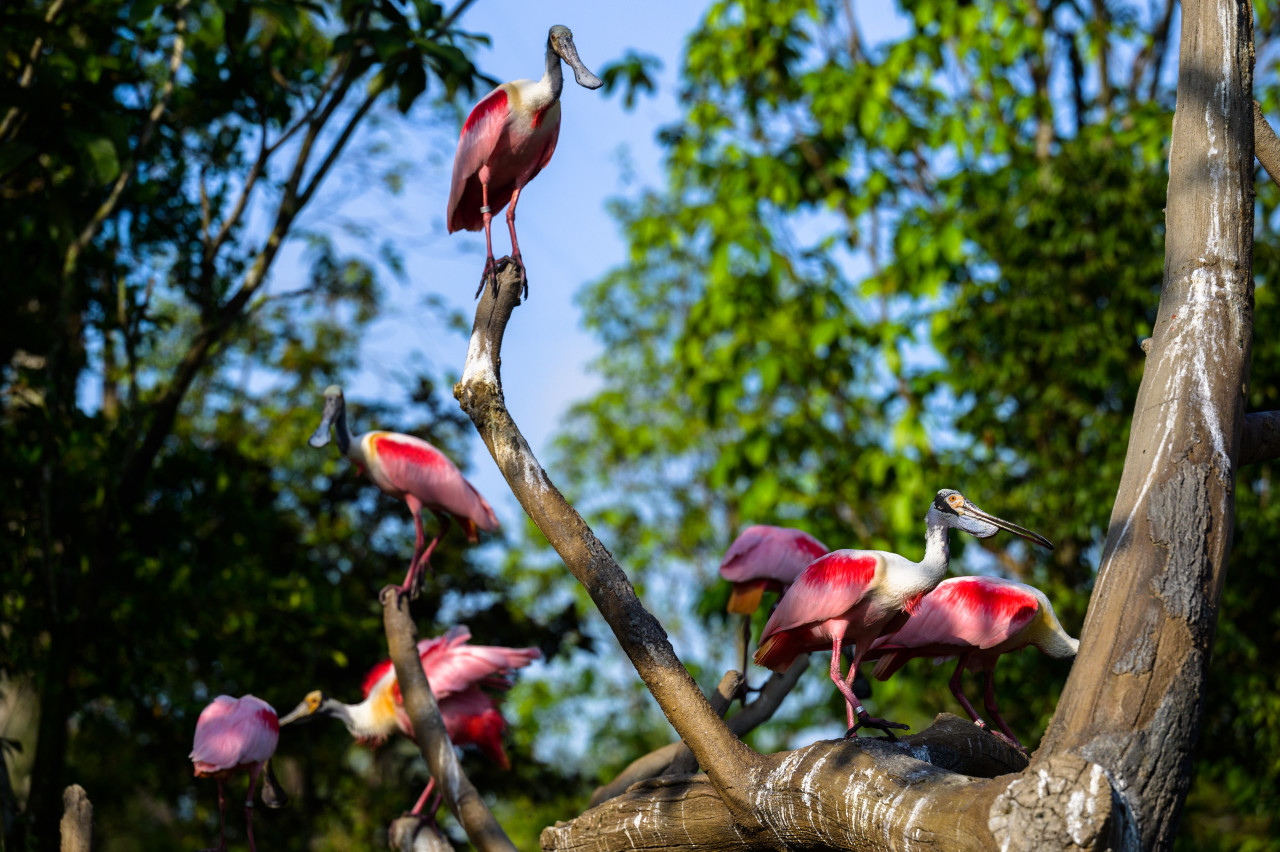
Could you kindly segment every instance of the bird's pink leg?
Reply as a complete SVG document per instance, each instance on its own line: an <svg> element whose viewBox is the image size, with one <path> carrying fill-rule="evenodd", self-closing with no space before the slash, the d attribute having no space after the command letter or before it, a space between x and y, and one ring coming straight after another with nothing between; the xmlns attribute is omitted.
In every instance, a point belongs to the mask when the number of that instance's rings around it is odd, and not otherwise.
<svg viewBox="0 0 1280 852"><path fill-rule="evenodd" d="M840 652L844 636L840 634L833 637L833 649L830 667L830 677L846 700L848 728L851 732L855 727L855 715L866 714L848 683L845 682L841 669L840 658Z"/></svg>
<svg viewBox="0 0 1280 852"><path fill-rule="evenodd" d="M955 670L949 684L953 695L978 726L985 729L986 725L977 713L962 691L962 674L969 656L965 654L960 656Z"/></svg>
<svg viewBox="0 0 1280 852"><path fill-rule="evenodd" d="M524 279L523 298L528 298L528 284L526 272L518 245L515 227L515 213L521 187L517 186L514 190L506 217L512 245L512 258Z"/></svg>
<svg viewBox="0 0 1280 852"><path fill-rule="evenodd" d="M478 174L482 189L482 205L481 209L487 249L487 258L480 285L476 292L475 297L479 296L492 276L495 287L497 286L496 271L496 263L493 253L491 235L491 215L489 205L488 192L490 172L487 165L481 167Z"/></svg>
<svg viewBox="0 0 1280 852"><path fill-rule="evenodd" d="M430 778L428 783L410 813L415 816L420 815L431 794L434 790L435 784L434 778ZM429 816L434 815L434 809L429 811Z"/></svg>
<svg viewBox="0 0 1280 852"><path fill-rule="evenodd" d="M994 694L994 666L984 671L984 706L996 722L1009 741L1019 749L1023 749L1023 747L998 711Z"/></svg>
<svg viewBox="0 0 1280 852"><path fill-rule="evenodd" d="M223 778L217 778L220 821L220 841L218 849L222 852L226 852L225 827L225 800Z"/></svg>
<svg viewBox="0 0 1280 852"><path fill-rule="evenodd" d="M399 588L400 594L408 594L411 598L416 597L419 577L421 572L420 565L424 555L425 536L423 531L422 506L421 502L411 494L407 494L404 498L411 511L415 533L415 550L410 567L403 584Z"/></svg>
<svg viewBox="0 0 1280 852"><path fill-rule="evenodd" d="M256 786L263 768L263 763L258 763L249 770L250 774L249 792L244 805L245 810L246 830L250 852L256 852L252 828L253 798Z"/></svg>
<svg viewBox="0 0 1280 852"><path fill-rule="evenodd" d="M859 642L856 646L847 677L841 679L837 683L849 704L849 727L845 738L856 737L856 730L861 727L873 728L883 731L892 740L897 741L892 729L909 729L909 725L890 721L869 715L858 700L851 686L863 657L862 647L869 643ZM838 640L833 652L832 670L834 679L839 673L840 640ZM857 720L855 724L853 717L855 704Z"/></svg>

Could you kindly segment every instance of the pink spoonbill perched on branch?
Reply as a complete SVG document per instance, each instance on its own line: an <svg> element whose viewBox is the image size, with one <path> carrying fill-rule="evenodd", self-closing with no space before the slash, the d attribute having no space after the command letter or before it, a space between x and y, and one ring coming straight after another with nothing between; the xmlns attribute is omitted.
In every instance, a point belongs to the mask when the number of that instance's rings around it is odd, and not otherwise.
<svg viewBox="0 0 1280 852"><path fill-rule="evenodd" d="M454 163L446 219L449 232L485 230L487 258L477 296L491 278L496 286L496 262L493 255L490 224L492 215L511 202L506 217L512 245L512 260L524 275L524 267L515 232L515 210L522 190L550 161L558 140L561 116L559 101L563 86L561 59L572 67L577 82L584 87L597 90L604 82L589 71L578 57L571 30L559 24L550 28L546 46L544 75L537 81L523 79L503 84L488 93L472 110L461 131Z"/></svg>
<svg viewBox="0 0 1280 852"><path fill-rule="evenodd" d="M439 637L421 640L416 647L451 741L457 746L474 745L505 770L511 766L501 741L506 722L496 702L483 688L501 692L511 688L513 672L542 657L539 649L468 645L471 634L465 626L455 626ZM318 691L310 692L296 708L279 721L283 725L324 716L338 717L359 742L378 745L396 731L413 740L414 732L405 709L392 662L388 659L373 667L362 684L364 700L357 704L344 704ZM432 778L410 813L420 814L435 786Z"/></svg>
<svg viewBox="0 0 1280 852"><path fill-rule="evenodd" d="M500 524L489 504L441 451L425 440L405 434L374 430L353 437L348 428L343 390L335 385L325 389L322 421L308 442L311 447L321 448L328 444L332 428L340 452L350 460L385 493L406 502L412 514L416 540L414 556L400 592L416 596L431 555L454 519L463 525L471 542L479 540L477 530L495 531ZM425 507L441 518L441 526L429 546L425 545L422 511Z"/></svg>
<svg viewBox="0 0 1280 852"><path fill-rule="evenodd" d="M1062 628L1046 595L1032 586L995 577L971 576L947 579L922 598L918 609L897 632L877 639L864 659L879 659L873 673L877 679L886 680L906 662L917 657L960 658L949 684L953 695L980 727L986 726L960 689L963 669L983 672L985 707L1007 737L1021 749L1021 745L998 711L994 694L994 669L999 657L1032 644L1054 659L1074 658L1080 643Z"/></svg>
<svg viewBox="0 0 1280 852"><path fill-rule="evenodd" d="M1044 537L984 512L958 492L945 488L937 493L926 516L926 545L924 558L917 564L896 553L860 550L837 550L811 563L782 597L765 628L755 662L774 671L785 671L799 654L829 648L831 652L830 677L847 702L848 735L855 735L859 727L878 728L893 737L891 729L908 727L869 716L849 686L874 640L901 627L909 613L917 610L924 595L939 584L949 565L949 529L955 528L985 539L1003 529L1048 548L1053 547ZM854 656L846 678L840 670L840 648L848 643L854 646Z"/></svg>
<svg viewBox="0 0 1280 852"><path fill-rule="evenodd" d="M801 530L767 525L754 525L746 528L733 542L725 554L719 568L721 576L732 583L733 588L727 609L731 613L749 615L758 609L764 591L782 591L791 585L802 571L813 561L829 552L829 548L809 534Z"/></svg>
<svg viewBox="0 0 1280 852"><path fill-rule="evenodd" d="M830 550L811 535L801 530L768 525L752 525L743 530L726 551L719 568L720 575L733 584L727 612L743 615L740 639L743 674L745 678L751 627L751 616L758 608L765 591L779 592L787 589L806 566Z"/></svg>
<svg viewBox="0 0 1280 852"><path fill-rule="evenodd" d="M247 771L250 777L248 795L245 802L246 831L250 850L255 850L252 828L253 794L265 763L274 754L278 741L279 724L274 708L251 694L238 699L220 694L201 712L197 722L191 759L196 777L214 777L218 785L220 820L220 850L226 850L224 778L239 770Z"/></svg>

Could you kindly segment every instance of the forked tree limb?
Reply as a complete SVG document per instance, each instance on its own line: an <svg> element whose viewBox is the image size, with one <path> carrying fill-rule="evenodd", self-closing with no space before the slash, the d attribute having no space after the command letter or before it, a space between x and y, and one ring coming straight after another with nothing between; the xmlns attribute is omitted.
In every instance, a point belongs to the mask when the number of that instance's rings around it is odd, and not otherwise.
<svg viewBox="0 0 1280 852"><path fill-rule="evenodd" d="M462 769L431 690L417 650L416 628L408 613L409 601L390 588L382 596L385 630L398 684L403 695L405 710L410 719L416 742L446 804L479 852L515 852L514 846Z"/></svg>
<svg viewBox="0 0 1280 852"><path fill-rule="evenodd" d="M500 377L502 336L525 283L515 264L501 260L496 285L486 287L477 309L464 372L454 391L521 505L590 596L672 726L688 746L739 823L750 831L760 828L748 796L748 779L763 759L744 745L717 715L675 653L660 623L641 604L628 578L612 555L549 479L505 406Z"/></svg>

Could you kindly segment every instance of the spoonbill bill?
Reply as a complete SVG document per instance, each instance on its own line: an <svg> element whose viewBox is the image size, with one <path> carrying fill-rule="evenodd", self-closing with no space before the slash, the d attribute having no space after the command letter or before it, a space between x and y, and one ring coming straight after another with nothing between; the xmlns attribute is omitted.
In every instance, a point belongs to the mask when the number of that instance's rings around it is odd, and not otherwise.
<svg viewBox="0 0 1280 852"><path fill-rule="evenodd" d="M226 695L218 695L201 713L197 720L193 749L189 756L193 762L195 777L214 777L218 785L220 820L220 850L226 850L224 780L234 772L243 770L249 773L249 789L245 804L246 831L250 850L256 852L252 829L253 795L264 765L277 749L279 726L276 713L270 705L250 694L238 699Z"/></svg>
<svg viewBox="0 0 1280 852"><path fill-rule="evenodd" d="M468 645L471 635L466 626L453 626L442 636L421 640L416 647L452 743L457 746L473 745L505 770L511 766L502 744L502 734L507 724L494 699L484 689L502 692L513 686L512 673L542 656L537 648ZM328 715L340 719L354 738L364 744L377 745L397 731L413 740L414 733L405 708L391 659L377 664L366 676L362 689L364 698L359 704L345 704L318 691L311 691L296 708L279 721L284 725ZM436 784L432 778L410 813L420 814Z"/></svg>
<svg viewBox="0 0 1280 852"><path fill-rule="evenodd" d="M872 673L879 681L888 679L909 660L919 657L959 658L949 686L954 696L979 727L987 727L960 689L964 669L983 672L985 708L1006 736L1021 749L1020 743L998 711L994 693L994 668L1000 656L1033 645L1054 659L1074 658L1080 643L1063 629L1046 594L1034 587L1006 579L976 575L945 580L921 599L918 609L896 633L876 639L864 659L879 659Z"/></svg>
<svg viewBox="0 0 1280 852"><path fill-rule="evenodd" d="M496 268L491 239L491 217L510 202L506 217L512 244L512 259L523 275L524 267L516 236L515 211L521 191L550 161L558 140L561 117L559 102L563 86L561 59L572 67L577 84L589 89L601 88L603 81L587 69L578 56L571 31L563 25L551 26L546 44L544 76L537 81L523 79L505 83L488 93L472 110L461 131L455 157L446 219L449 232L485 230L487 257L477 297L491 278L496 286Z"/></svg>
<svg viewBox="0 0 1280 852"><path fill-rule="evenodd" d="M478 541L478 530L495 531L500 525L490 505L464 477L451 460L428 441L397 432L371 431L353 437L348 428L343 390L334 384L325 390L322 420L309 441L310 447L321 448L328 445L332 428L340 452L351 461L385 493L406 502L412 514L416 540L414 556L400 592L416 596L432 554L454 519L464 527L470 542ZM429 546L425 546L422 511L425 507L440 518L441 526Z"/></svg>
<svg viewBox="0 0 1280 852"><path fill-rule="evenodd" d="M863 658L879 635L893 632L905 622L907 615L917 610L924 595L939 584L949 565L949 529L955 528L985 539L1003 529L1051 549L1051 543L1040 535L984 512L956 490L944 489L937 493L926 515L926 544L924 557L918 564L896 553L861 550L837 550L810 563L780 600L766 626L754 661L774 671L785 671L800 653L831 648L830 677L847 702L848 736L855 736L859 727L877 728L892 736L892 728L904 729L908 726L869 716L850 687ZM841 675L840 650L845 643L854 645L854 655L847 676Z"/></svg>

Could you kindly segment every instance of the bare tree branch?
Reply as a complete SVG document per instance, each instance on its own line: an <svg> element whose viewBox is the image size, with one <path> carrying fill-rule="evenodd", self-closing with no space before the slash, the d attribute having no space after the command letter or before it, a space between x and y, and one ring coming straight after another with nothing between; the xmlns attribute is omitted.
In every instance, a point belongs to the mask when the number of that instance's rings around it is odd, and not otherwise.
<svg viewBox="0 0 1280 852"><path fill-rule="evenodd" d="M454 391L520 503L593 600L667 718L690 749L741 826L750 832L760 825L748 797L748 777L763 759L744 745L720 719L676 655L660 623L642 606L627 576L595 534L551 482L507 410L502 395L500 375L502 337L512 312L519 303L524 278L511 263L502 263L497 286L487 286L478 306L464 373Z"/></svg>
<svg viewBox="0 0 1280 852"><path fill-rule="evenodd" d="M739 691L746 685L743 673L731 669L722 678L715 691L709 698L709 702L714 712L722 719ZM678 775L689 774L696 771L697 763L689 749L682 744L681 748L677 749L670 764L663 773Z"/></svg>
<svg viewBox="0 0 1280 852"><path fill-rule="evenodd" d="M424 671L416 646L416 630L408 612L409 601L389 587L382 595L384 626L397 679L418 747L450 810L480 852L515 852L515 848L463 771Z"/></svg>
<svg viewBox="0 0 1280 852"><path fill-rule="evenodd" d="M18 86L21 89L29 88L34 78L34 68L43 47L43 36L38 36L34 41L28 54L28 58L19 77ZM16 129L15 125L20 111L18 105L14 105L9 108L0 124L0 139L8 140L10 131ZM55 0L51 4L44 17L44 23L51 24L61 10L65 0Z"/></svg>
<svg viewBox="0 0 1280 852"><path fill-rule="evenodd" d="M85 790L76 783L65 789L63 796L64 811L60 825L61 839L61 852L90 852L92 844L92 828L93 808Z"/></svg>
<svg viewBox="0 0 1280 852"><path fill-rule="evenodd" d="M1280 140L1262 112L1260 104L1255 99L1253 103L1255 156L1274 183L1280 184Z"/></svg>
<svg viewBox="0 0 1280 852"><path fill-rule="evenodd" d="M1251 413L1245 417L1238 461L1238 465L1245 465L1280 459L1280 411Z"/></svg>

